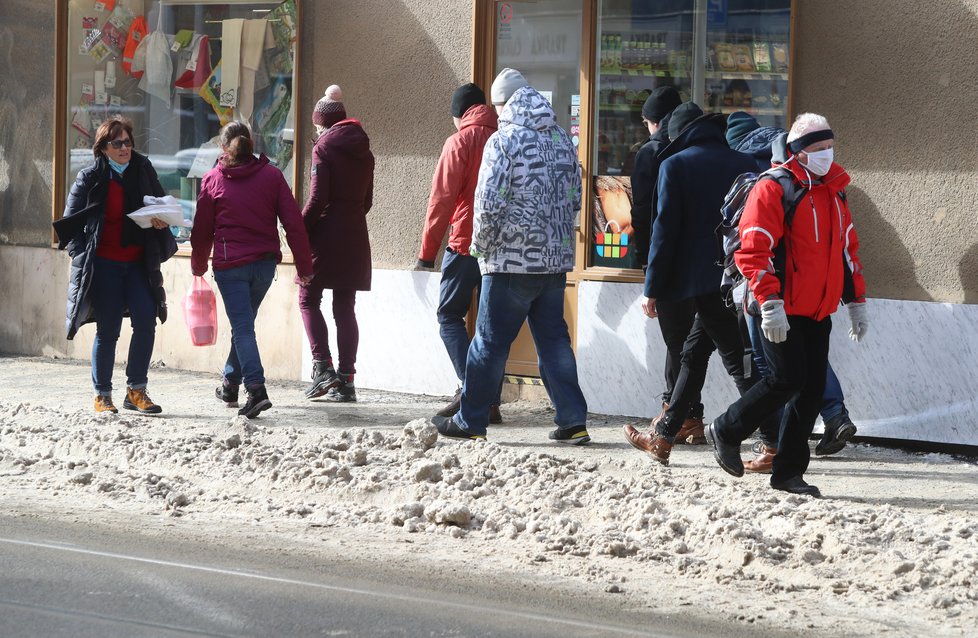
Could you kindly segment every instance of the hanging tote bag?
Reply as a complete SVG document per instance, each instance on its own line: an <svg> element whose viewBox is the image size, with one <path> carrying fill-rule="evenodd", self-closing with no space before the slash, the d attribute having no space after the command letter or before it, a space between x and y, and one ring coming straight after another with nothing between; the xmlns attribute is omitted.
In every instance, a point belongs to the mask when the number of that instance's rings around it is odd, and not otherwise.
<svg viewBox="0 0 978 638"><path fill-rule="evenodd" d="M214 345L217 340L217 320L216 297L211 287L203 277L195 276L192 285L182 300L185 321L190 332L192 342L194 346L207 346Z"/></svg>

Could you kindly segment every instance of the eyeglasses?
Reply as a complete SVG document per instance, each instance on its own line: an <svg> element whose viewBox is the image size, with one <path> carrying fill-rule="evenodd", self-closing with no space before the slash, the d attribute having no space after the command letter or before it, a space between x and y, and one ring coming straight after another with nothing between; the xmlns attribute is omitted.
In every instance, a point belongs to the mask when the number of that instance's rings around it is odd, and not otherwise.
<svg viewBox="0 0 978 638"><path fill-rule="evenodd" d="M131 139L126 139L124 140L112 140L108 142L108 145L117 150L121 149L124 146L128 148L133 147L133 143Z"/></svg>

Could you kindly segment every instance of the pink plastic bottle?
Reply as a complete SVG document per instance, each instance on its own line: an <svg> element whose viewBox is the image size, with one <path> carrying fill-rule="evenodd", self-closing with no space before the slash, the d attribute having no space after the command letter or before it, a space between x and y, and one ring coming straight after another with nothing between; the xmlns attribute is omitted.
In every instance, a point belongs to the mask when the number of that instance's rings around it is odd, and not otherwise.
<svg viewBox="0 0 978 638"><path fill-rule="evenodd" d="M207 346L214 345L217 340L217 325L216 298L212 289L203 277L194 277L193 284L183 299L184 318L190 332L192 343L196 346Z"/></svg>

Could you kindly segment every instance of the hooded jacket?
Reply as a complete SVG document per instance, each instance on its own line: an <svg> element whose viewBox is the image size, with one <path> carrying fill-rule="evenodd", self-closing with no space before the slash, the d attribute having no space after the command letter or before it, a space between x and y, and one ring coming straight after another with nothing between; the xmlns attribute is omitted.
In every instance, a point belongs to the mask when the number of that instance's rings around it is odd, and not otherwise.
<svg viewBox="0 0 978 638"><path fill-rule="evenodd" d="M482 103L469 108L464 114L458 131L446 140L433 177L419 256L420 260L432 267L447 227L451 228L447 246L458 254L468 255L472 239L472 225L475 191L484 148L488 139L497 129L497 117L494 110Z"/></svg>
<svg viewBox="0 0 978 638"><path fill-rule="evenodd" d="M79 172L67 198L63 218L53 224L59 238L59 249L66 249L72 260L67 292L66 326L67 339L72 340L80 326L95 321L94 309L91 298L91 289L95 258L103 227L111 169L106 158L100 155L93 164ZM124 217L120 244L124 246L143 245L143 259L148 277L147 283L157 304L157 316L162 321L166 320L167 312L160 264L170 258L177 250L175 239L168 229L142 229L130 219ZM127 168L122 176L124 213L130 213L142 207L144 195L163 196L164 192L153 166L145 156L133 151Z"/></svg>
<svg viewBox="0 0 978 638"><path fill-rule="evenodd" d="M722 274L720 250L715 231L720 221L720 210L729 187L740 174L755 170L755 162L751 157L730 149L725 138L725 116L718 114L707 114L696 119L662 152L657 189L657 214L653 224L651 244L645 282L645 297L677 301L719 291Z"/></svg>
<svg viewBox="0 0 978 638"><path fill-rule="evenodd" d="M640 263L644 266L647 261L651 236L651 226L655 216L655 192L660 162L659 155L669 143L668 126L671 114L667 114L659 123L659 128L641 148L636 155L634 169L631 176L633 200L631 212L632 225L634 230L634 244Z"/></svg>
<svg viewBox="0 0 978 638"><path fill-rule="evenodd" d="M345 119L332 126L321 135L314 146L312 159L310 196L303 210L302 215L312 248L314 278L311 285L324 288L367 291L371 286L372 263L366 216L372 206L375 160L370 148L370 140L360 123L354 119Z"/></svg>
<svg viewBox="0 0 978 638"><path fill-rule="evenodd" d="M491 136L486 144L475 195L474 237L471 254L478 256L482 274L505 273L541 274L569 272L574 266L574 222L581 205L581 172L576 150L567 133L557 124L555 115L548 101L532 87L522 87L514 93L500 114L498 131Z"/></svg>
<svg viewBox="0 0 978 638"><path fill-rule="evenodd" d="M796 207L790 226L785 232L782 187L774 180L762 180L751 190L740 221L741 248L734 255L737 266L748 281L752 292L760 304L772 298L783 298L786 314L823 320L836 310L846 287L851 286L846 301L863 300L866 288L858 253L859 243L844 190L850 182L850 177L842 167L834 163L824 178L815 178L792 157L784 165L808 191ZM775 275L773 263L775 247L783 241L785 246L784 283Z"/></svg>
<svg viewBox="0 0 978 638"><path fill-rule="evenodd" d="M772 167L773 145L778 138L786 133L783 129L775 127L761 127L750 132L737 144L731 148L754 157L758 171L764 171Z"/></svg>
<svg viewBox="0 0 978 638"><path fill-rule="evenodd" d="M277 223L283 224L299 277L313 274L308 241L294 197L281 171L270 164L268 158L263 154L258 158L239 166L229 167L220 164L206 173L202 179L191 237L191 268L194 275L203 275L207 270L207 258L212 255L213 270L225 270L250 264L268 258L274 258L278 264L282 257Z"/></svg>

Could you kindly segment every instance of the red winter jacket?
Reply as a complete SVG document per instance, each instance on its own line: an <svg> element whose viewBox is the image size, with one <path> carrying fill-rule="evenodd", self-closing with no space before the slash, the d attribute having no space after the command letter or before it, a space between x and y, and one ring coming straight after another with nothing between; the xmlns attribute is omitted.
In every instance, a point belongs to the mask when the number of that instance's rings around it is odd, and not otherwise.
<svg viewBox="0 0 978 638"><path fill-rule="evenodd" d="M203 275L207 270L207 259L213 250L213 270L224 270L253 263L272 255L279 263L282 258L278 228L279 221L283 225L299 277L311 275L313 271L308 238L298 206L281 170L269 164L267 157L263 153L260 158L239 166L229 168L221 164L207 172L202 180L191 236L192 253L191 264L193 275Z"/></svg>
<svg viewBox="0 0 978 638"><path fill-rule="evenodd" d="M485 105L478 105L468 109L461 120L460 130L446 140L433 178L419 257L423 262L433 262L436 256L447 228L451 223L451 230L448 246L459 254L468 255L472 238L474 196L484 148L488 138L497 130L497 116L493 109Z"/></svg>
<svg viewBox="0 0 978 638"><path fill-rule="evenodd" d="M783 298L786 314L821 320L835 312L842 296L845 276L844 263L849 265L856 299L862 301L865 295L865 283L858 255L859 244L844 192L851 179L841 166L833 164L826 176L819 181L811 182L812 176L792 157L784 166L790 169L799 182L810 189L797 205L785 242L785 257L784 292L774 272L773 261L774 249L782 240L784 229L783 190L776 180L761 180L751 191L740 222L741 248L735 254L736 264L747 279L754 295L761 304L771 298Z"/></svg>

